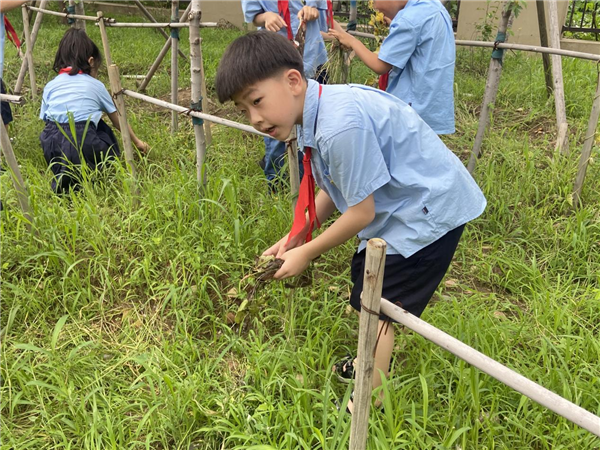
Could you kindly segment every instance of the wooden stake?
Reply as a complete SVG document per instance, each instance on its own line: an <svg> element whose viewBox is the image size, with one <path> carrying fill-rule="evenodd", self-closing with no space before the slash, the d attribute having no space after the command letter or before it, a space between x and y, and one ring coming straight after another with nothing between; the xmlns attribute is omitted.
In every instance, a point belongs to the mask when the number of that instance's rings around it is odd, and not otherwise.
<svg viewBox="0 0 600 450"><path fill-rule="evenodd" d="M0 120L1 127L0 132L0 144L5 157L6 162L11 172L11 176L23 214L27 222L27 229L30 230L33 222L31 211L29 204L29 199L28 191L23 180L17 161L14 154L7 130L3 122Z"/></svg>
<svg viewBox="0 0 600 450"><path fill-rule="evenodd" d="M542 47L548 47L548 38L546 26L546 17L544 4L544 0L536 0L538 22L540 38L540 43ZM552 94L553 88L551 67L550 56L546 54L542 54L545 80L547 95L549 98Z"/></svg>
<svg viewBox="0 0 600 450"><path fill-rule="evenodd" d="M489 121L490 105L495 102L502 69L502 52L494 57L494 52L490 61L486 86L482 108L480 115L479 124L470 159L467 167L469 172L472 173L475 167L477 159L480 155L483 140ZM511 0L508 0L505 4L498 29L498 34L497 39L504 41L508 27L509 20L512 14L511 4Z"/></svg>
<svg viewBox="0 0 600 450"><path fill-rule="evenodd" d="M23 5L22 8L23 26L25 39L25 42L27 49L25 56L27 58L27 62L29 70L30 82L32 99L35 100L37 99L37 89L35 73L35 69L33 61L32 51L29 51L32 45L30 31L30 26L28 10L26 5Z"/></svg>
<svg viewBox="0 0 600 450"><path fill-rule="evenodd" d="M171 32L171 41L172 39L171 48L171 103L178 104L178 59L179 37L179 30L173 29ZM171 22L177 22L179 18L179 0L172 0L171 7ZM176 134L178 127L178 116L176 112L172 111L171 118L171 134Z"/></svg>
<svg viewBox="0 0 600 450"><path fill-rule="evenodd" d="M557 150L562 154L567 154L569 149L568 132L568 126L566 114L566 110L564 96L564 89L562 71L562 60L560 56L552 56L552 68L556 117L557 121L558 135L555 150ZM557 6L556 1L552 0L547 3L548 7L550 21L549 24L549 41L550 47L560 49L560 36L561 30L559 26Z"/></svg>
<svg viewBox="0 0 600 450"><path fill-rule="evenodd" d="M97 11L98 25L100 30L102 43L104 52L104 56L106 63L107 67L109 67L113 64L107 34L102 11Z"/></svg>
<svg viewBox="0 0 600 450"><path fill-rule="evenodd" d="M137 172L134 161L132 142L127 117L125 105L125 101L123 96L118 67L114 64L108 65L108 72L112 93L118 113L120 128L125 154L125 158L135 182L137 179ZM137 187L134 187L134 192L137 196Z"/></svg>
<svg viewBox="0 0 600 450"><path fill-rule="evenodd" d="M202 82L202 55L199 23L201 18L201 9L200 0L191 0L191 11L189 15L190 26L189 30L191 73L191 99L192 105L197 105L201 104ZM200 186L203 186L206 182L206 175L203 171L206 154L206 145L204 129L200 121L194 120L194 132L196 140L197 172L197 179Z"/></svg>
<svg viewBox="0 0 600 450"><path fill-rule="evenodd" d="M43 18L43 14L38 12L35 19L33 28L31 32L30 39L30 45L27 49L26 52L31 54L31 60L33 57L33 50L41 24ZM28 68L28 61L30 58L26 56L22 62L20 70L17 78L17 82L15 86L14 93L20 96L22 87L24 82L25 74ZM48 0L41 0L40 8L44 8L48 2Z"/></svg>
<svg viewBox="0 0 600 450"><path fill-rule="evenodd" d="M84 4L84 0L80 0L75 2L75 10L77 15L85 16ZM76 27L79 29L83 29L81 30L86 31L86 21L78 18L77 20L76 18Z"/></svg>
<svg viewBox="0 0 600 450"><path fill-rule="evenodd" d="M581 203L581 198L582 190L590 157L596 131L600 117L600 70L598 70L597 85L589 120L587 130L585 137L574 187L574 195L573 193L574 204L579 206Z"/></svg>
<svg viewBox="0 0 600 450"><path fill-rule="evenodd" d="M144 91L160 65L170 48L171 48L172 40L170 37L169 40L165 43L158 56L152 65L149 71L144 80L140 83L139 90ZM179 21L182 23L188 21L188 16L191 9L191 3L190 3L181 17Z"/></svg>
<svg viewBox="0 0 600 450"><path fill-rule="evenodd" d="M292 213L294 213L299 193L300 182L299 171L297 136L296 128L294 127L290 136L286 143L290 181L290 188L292 199Z"/></svg>
<svg viewBox="0 0 600 450"><path fill-rule="evenodd" d="M365 450L368 434L369 413L373 388L374 354L377 343L377 335L381 297L387 246L385 240L375 238L369 240L367 244L364 277L359 324L359 333L358 350L356 364L356 374L349 450Z"/></svg>
<svg viewBox="0 0 600 450"><path fill-rule="evenodd" d="M136 4L142 13L153 23L158 23L157 21L148 10L141 2L140 0L134 0ZM167 41L170 39L170 35L165 32L161 27L156 29ZM179 48L178 53L183 59L187 61L187 56Z"/></svg>
<svg viewBox="0 0 600 450"><path fill-rule="evenodd" d="M208 100L208 96L206 88L206 84L205 75L203 64L203 60L201 58L200 62L201 68L201 81L202 79L201 85L202 105L204 111L208 112L208 107L209 105ZM212 139L211 122L204 122L204 130L206 138L206 144L208 148L211 145ZM200 48L202 48L202 38L200 38Z"/></svg>

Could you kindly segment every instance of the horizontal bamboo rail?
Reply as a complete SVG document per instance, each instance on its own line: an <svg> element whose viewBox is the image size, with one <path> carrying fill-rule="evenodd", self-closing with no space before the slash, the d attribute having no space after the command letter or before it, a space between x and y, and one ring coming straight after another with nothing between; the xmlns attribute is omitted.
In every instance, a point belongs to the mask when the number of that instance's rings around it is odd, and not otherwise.
<svg viewBox="0 0 600 450"><path fill-rule="evenodd" d="M121 23L112 21L114 22L106 23L107 27L137 28L185 28L189 27L189 22L181 22L159 23L148 23L144 22L136 23ZM200 24L200 28L214 28L219 25L215 22L204 22Z"/></svg>
<svg viewBox="0 0 600 450"><path fill-rule="evenodd" d="M424 321L401 308L382 298L381 303L381 312L391 318L460 358L515 390L592 433L600 438L600 417L595 415L521 375Z"/></svg>
<svg viewBox="0 0 600 450"><path fill-rule="evenodd" d="M26 101L24 96L18 95L4 94L0 94L0 101L4 101L15 104L23 105Z"/></svg>
<svg viewBox="0 0 600 450"><path fill-rule="evenodd" d="M64 13L40 8L26 5L27 9L41 13L61 17L76 19L91 21L95 22L100 19L97 18L99 17L73 14ZM106 18L105 21L114 21L114 19L110 19Z"/></svg>
<svg viewBox="0 0 600 450"><path fill-rule="evenodd" d="M121 93L130 97L145 101L152 104L168 109L194 117L195 117L219 124L264 137L269 137L268 135L260 132L250 126L233 121L208 114L202 113L177 105L161 100L136 92L125 89Z"/></svg>
<svg viewBox="0 0 600 450"><path fill-rule="evenodd" d="M497 44L493 42L462 40L456 40L455 42L457 46L462 46L485 47L493 48L497 46L496 48L507 49L536 52L539 53L564 56L600 62L600 55L582 52L580 52L546 47L516 44L502 43ZM374 39L377 37L373 34L353 31L349 31L349 34L359 37Z"/></svg>

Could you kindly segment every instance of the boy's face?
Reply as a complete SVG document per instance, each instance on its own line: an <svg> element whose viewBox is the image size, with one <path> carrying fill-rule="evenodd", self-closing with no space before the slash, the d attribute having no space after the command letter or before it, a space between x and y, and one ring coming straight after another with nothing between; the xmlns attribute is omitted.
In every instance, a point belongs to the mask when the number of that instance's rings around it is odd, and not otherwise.
<svg viewBox="0 0 600 450"><path fill-rule="evenodd" d="M393 19L397 13L405 7L408 0L375 0L373 4L374 9L382 13L390 19Z"/></svg>
<svg viewBox="0 0 600 450"><path fill-rule="evenodd" d="M237 109L245 115L253 127L259 131L268 134L273 138L284 142L289 136L295 124L301 123L304 103L304 92L307 84L298 70L290 69L284 71L280 74L253 84L249 86L241 92L234 95L232 99Z"/></svg>

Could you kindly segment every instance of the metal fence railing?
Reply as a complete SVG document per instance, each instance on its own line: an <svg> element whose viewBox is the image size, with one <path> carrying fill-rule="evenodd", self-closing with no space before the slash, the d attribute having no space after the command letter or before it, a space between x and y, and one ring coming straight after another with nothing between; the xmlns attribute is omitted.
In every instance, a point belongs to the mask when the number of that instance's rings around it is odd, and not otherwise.
<svg viewBox="0 0 600 450"><path fill-rule="evenodd" d="M563 33L568 37L600 41L600 0L570 0L569 7L567 14L565 23L562 28Z"/></svg>

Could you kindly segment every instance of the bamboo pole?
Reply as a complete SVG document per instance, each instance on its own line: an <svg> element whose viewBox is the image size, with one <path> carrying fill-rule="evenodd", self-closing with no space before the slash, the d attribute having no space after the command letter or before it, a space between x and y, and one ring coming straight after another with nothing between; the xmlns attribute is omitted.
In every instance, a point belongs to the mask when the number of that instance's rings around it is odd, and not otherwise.
<svg viewBox="0 0 600 450"><path fill-rule="evenodd" d="M171 48L171 103L178 104L178 59L179 37L179 30L175 29L171 29L171 41L172 39ZM171 0L171 22L177 22L179 18L179 0ZM172 110L171 115L171 134L176 134L178 127L178 116L176 112Z"/></svg>
<svg viewBox="0 0 600 450"><path fill-rule="evenodd" d="M548 47L548 38L546 24L546 16L544 4L544 0L536 0L537 14L541 46ZM551 67L550 58L547 54L542 54L545 80L547 96L550 97L552 94L553 88Z"/></svg>
<svg viewBox="0 0 600 450"><path fill-rule="evenodd" d="M191 76L191 107L196 110L201 108L202 62L201 41L200 36L199 25L201 17L201 11L200 0L191 0L191 11L189 17L190 25L189 32ZM205 135L202 121L195 119L193 123L196 145L197 167L197 179L200 187L206 183L206 175L204 170L204 165L206 154L206 146Z"/></svg>
<svg viewBox="0 0 600 450"><path fill-rule="evenodd" d="M30 24L28 11L26 5L22 5L22 10L23 26L24 32L25 42L27 49L25 55L29 69L29 74L31 90L32 99L35 100L37 99L37 89L35 73L35 68L33 62L33 58L32 51L28 51L32 46L30 31Z"/></svg>
<svg viewBox="0 0 600 450"><path fill-rule="evenodd" d="M253 134L263 137L271 137L268 135L260 132L250 126L226 119L225 119L212 115L195 111L185 107L177 105L161 100L130 90L124 89L123 94L164 108L174 110L184 114L204 120L207 120L218 124L223 125Z"/></svg>
<svg viewBox="0 0 600 450"><path fill-rule="evenodd" d="M41 24L43 18L43 14L38 13L34 22L30 37L31 45L25 50L33 55L33 50ZM21 94L21 90L24 82L25 74L28 68L28 59L30 58L25 57L22 62L14 90L15 94ZM42 0L40 4L42 8L47 4L48 0Z"/></svg>
<svg viewBox="0 0 600 450"><path fill-rule="evenodd" d="M169 50L171 46L171 38L164 44L164 45L156 59L149 70L144 80L140 83L139 90L144 91L147 86ZM191 3L190 3L181 17L179 22L183 22L188 20L188 16L191 9Z"/></svg>
<svg viewBox="0 0 600 450"><path fill-rule="evenodd" d="M496 98L499 83L502 71L502 66L503 50L494 50L491 57L488 71L488 75L479 122L478 129L467 168L471 174L475 167L477 159L480 155L483 140L489 121L490 105L494 103ZM512 15L511 0L507 0L505 4L498 29L496 40L503 42L505 41L509 21Z"/></svg>
<svg viewBox="0 0 600 450"><path fill-rule="evenodd" d="M190 26L187 22L183 22L157 23L147 23L143 22L131 23L127 23L111 22L106 24L107 27L124 28L186 28ZM218 27L218 23L214 22L203 22L198 25L198 28L214 28Z"/></svg>
<svg viewBox="0 0 600 450"><path fill-rule="evenodd" d="M45 9L45 4L43 0L39 7L28 6L28 9L35 11L39 13L61 17L65 18L69 18L90 21L96 22L97 18L93 16L89 16L83 15L60 12ZM113 21L115 19L106 19L109 21Z"/></svg>
<svg viewBox="0 0 600 450"><path fill-rule="evenodd" d="M98 22L97 22L100 29L102 43L104 52L104 56L106 63L107 67L109 67L113 64L109 45L108 38L105 26L105 23L102 11L97 11Z"/></svg>
<svg viewBox="0 0 600 450"><path fill-rule="evenodd" d="M552 56L552 70L553 78L555 106L558 134L555 149L562 154L567 154L569 149L568 132L568 126L566 114L566 109L564 97L564 90L562 70L562 59L557 56ZM550 47L556 48L560 48L560 29L558 21L558 14L556 1L548 1L549 23L549 39Z"/></svg>
<svg viewBox="0 0 600 450"><path fill-rule="evenodd" d="M204 111L208 111L209 104L208 101L208 96L206 86L206 82L203 62L203 58L200 58L201 80L201 84L202 106ZM212 139L211 122L204 122L204 130L206 138L206 144L208 148L211 145ZM202 39L200 36L200 52L202 55Z"/></svg>
<svg viewBox="0 0 600 450"><path fill-rule="evenodd" d="M600 437L600 417L593 414L519 374L424 321L385 299L381 299L381 311L387 316L393 319L427 339L522 394L581 427Z"/></svg>
<svg viewBox="0 0 600 450"><path fill-rule="evenodd" d="M580 205L583 186L588 164L591 156L591 152L597 127L600 116L600 70L598 70L597 85L589 120L578 168L578 172L575 180L573 197L575 205Z"/></svg>
<svg viewBox="0 0 600 450"><path fill-rule="evenodd" d="M112 94L114 99L119 119L120 129L123 142L123 146L125 154L125 158L135 183L137 179L137 172L134 161L132 142L126 113L125 102L123 95L123 91L120 80L119 69L115 64L108 65L108 72ZM134 189L134 191L137 195L137 185Z"/></svg>
<svg viewBox="0 0 600 450"><path fill-rule="evenodd" d="M84 16L85 14L84 4L84 0L78 0L80 1L75 1L75 7L76 15ZM81 19L76 19L76 27L79 29L83 29L81 30L86 31L86 21Z"/></svg>
<svg viewBox="0 0 600 450"><path fill-rule="evenodd" d="M0 94L0 101L8 102L11 103L21 105L25 104L25 97L20 95Z"/></svg>
<svg viewBox="0 0 600 450"><path fill-rule="evenodd" d="M8 134L7 130L3 122L0 120L1 127L0 132L0 144L5 157L6 162L10 170L13 183L23 214L27 222L27 229L30 230L33 222L29 201L29 195L20 171Z"/></svg>
<svg viewBox="0 0 600 450"><path fill-rule="evenodd" d="M297 131L295 126L290 136L286 142L290 181L290 188L292 199L292 213L294 213L299 193L300 182L297 140Z"/></svg>
<svg viewBox="0 0 600 450"><path fill-rule="evenodd" d="M361 312L359 322L359 331L358 348L356 364L356 379L354 393L349 450L365 450L368 434L369 413L373 387L374 355L377 343L377 335L381 297L387 246L385 240L375 238L369 240L367 244L364 275L363 290L361 300Z"/></svg>
<svg viewBox="0 0 600 450"><path fill-rule="evenodd" d="M140 0L134 0L138 8L152 23L159 23L154 17L148 10L141 2ZM161 28L156 29L166 40L170 40L170 36ZM183 59L187 61L187 56L179 48L178 53Z"/></svg>
<svg viewBox="0 0 600 450"><path fill-rule="evenodd" d="M600 55L589 53L581 52L537 46L518 44L488 42L482 41L460 40L455 40L455 44L458 46L482 47L527 51L545 54L565 56L594 61L600 61ZM360 37L372 39L376 39L376 35L368 33L349 31L349 34Z"/></svg>

